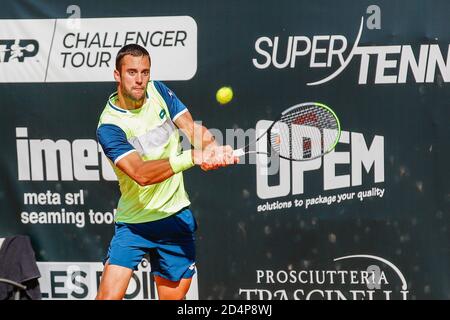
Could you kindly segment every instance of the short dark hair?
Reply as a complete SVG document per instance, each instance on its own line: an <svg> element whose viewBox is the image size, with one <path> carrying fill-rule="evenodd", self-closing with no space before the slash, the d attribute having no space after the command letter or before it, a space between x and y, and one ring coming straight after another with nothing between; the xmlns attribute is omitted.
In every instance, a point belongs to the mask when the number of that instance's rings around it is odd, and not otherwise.
<svg viewBox="0 0 450 320"><path fill-rule="evenodd" d="M124 56L129 55L136 56L134 57L147 56L148 58L150 63L151 63L151 59L148 51L143 47L139 45L135 44L129 44L122 47L117 54L116 59L116 63L115 65L117 70L120 72L121 62Z"/></svg>

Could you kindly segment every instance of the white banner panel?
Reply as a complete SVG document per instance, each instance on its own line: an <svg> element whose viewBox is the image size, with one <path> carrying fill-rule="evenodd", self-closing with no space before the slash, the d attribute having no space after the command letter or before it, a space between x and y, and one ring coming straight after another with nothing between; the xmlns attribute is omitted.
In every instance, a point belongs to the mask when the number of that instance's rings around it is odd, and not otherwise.
<svg viewBox="0 0 450 320"><path fill-rule="evenodd" d="M44 82L47 69L49 55L55 23L55 19L32 19L28 20L0 20L0 82Z"/></svg>
<svg viewBox="0 0 450 320"><path fill-rule="evenodd" d="M95 299L104 265L100 262L37 262L41 275L39 282L43 299L60 300L90 300ZM139 266L138 270L134 272L126 293L125 299L138 300L157 299L157 292L155 283L150 273L150 265L146 259L143 259ZM198 300L198 291L197 270L192 279L191 285L186 297L187 300Z"/></svg>
<svg viewBox="0 0 450 320"><path fill-rule="evenodd" d="M73 19L21 20L0 20L0 82L104 82L113 81L113 71L115 67L115 58L118 51L123 45L136 43L146 48L152 57L151 78L158 80L189 80L195 75L197 68L197 25L193 18L186 16L175 16L173 17L136 17L114 18L84 18L74 23Z"/></svg>

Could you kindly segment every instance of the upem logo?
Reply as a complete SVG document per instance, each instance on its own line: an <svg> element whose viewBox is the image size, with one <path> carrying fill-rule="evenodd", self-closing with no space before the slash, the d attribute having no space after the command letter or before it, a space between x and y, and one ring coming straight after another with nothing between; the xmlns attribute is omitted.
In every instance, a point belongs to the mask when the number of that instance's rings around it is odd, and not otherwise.
<svg viewBox="0 0 450 320"><path fill-rule="evenodd" d="M349 48L351 41L344 35L335 34L307 36L303 35L275 36L271 37L265 36L259 37L254 44L256 54L252 61L254 66L259 69L273 68L278 69L293 69L304 68L306 63L310 69L325 69L328 75L320 79L308 82L307 85L313 86L326 83L334 79L344 71L352 61L356 60L359 66L358 84L397 84L409 82L424 83L434 83L438 77L444 82L450 82L450 45L446 44L444 48L437 44L399 45L376 45L364 46L359 43L363 37L364 17L361 17L358 32L351 48ZM369 21L375 17L369 15L367 22L367 29L375 29ZM307 61L298 63L300 59L304 59ZM436 42L437 38L432 42Z"/></svg>
<svg viewBox="0 0 450 320"><path fill-rule="evenodd" d="M21 40L17 39L0 39L0 63L13 62L24 62L26 58L30 58L36 56L39 50L39 45L38 41L31 39L25 39Z"/></svg>
<svg viewBox="0 0 450 320"><path fill-rule="evenodd" d="M345 131L343 130L335 150L321 157L307 161L298 162L260 154L256 162L256 174L257 196L261 199L270 199L305 193L306 182L309 173L320 170L323 178L323 190L330 190L358 186L372 179L374 183L384 182L385 175L384 168L384 136L376 135L372 138L366 137L362 133ZM273 122L261 119L256 126L256 132L265 132ZM267 137L263 137L256 144L256 150L263 152L267 152ZM323 138L320 134L312 137L319 140ZM276 183L273 182L272 176L277 176ZM344 173L342 167L347 168Z"/></svg>

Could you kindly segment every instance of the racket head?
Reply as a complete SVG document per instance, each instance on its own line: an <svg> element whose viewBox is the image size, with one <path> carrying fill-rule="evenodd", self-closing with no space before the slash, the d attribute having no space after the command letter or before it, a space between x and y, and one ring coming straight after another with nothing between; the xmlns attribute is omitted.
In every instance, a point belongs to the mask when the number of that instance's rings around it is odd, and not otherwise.
<svg viewBox="0 0 450 320"><path fill-rule="evenodd" d="M308 161L322 156L332 151L340 140L341 130L340 122L335 112L325 104L317 102L307 102L301 104L295 105L282 112L277 120L271 126L267 131L268 137L268 141L272 150L276 152L281 158L297 161Z"/></svg>

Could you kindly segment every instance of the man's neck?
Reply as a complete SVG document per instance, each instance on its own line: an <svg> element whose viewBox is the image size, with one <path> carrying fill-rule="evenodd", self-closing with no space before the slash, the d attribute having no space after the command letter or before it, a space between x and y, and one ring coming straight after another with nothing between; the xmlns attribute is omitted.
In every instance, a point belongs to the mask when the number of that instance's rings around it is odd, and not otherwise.
<svg viewBox="0 0 450 320"><path fill-rule="evenodd" d="M144 94L144 97L140 100L134 100L127 97L121 92L120 87L118 90L118 98L117 103L120 108L128 110L133 110L138 109L142 107L146 101L146 97Z"/></svg>

